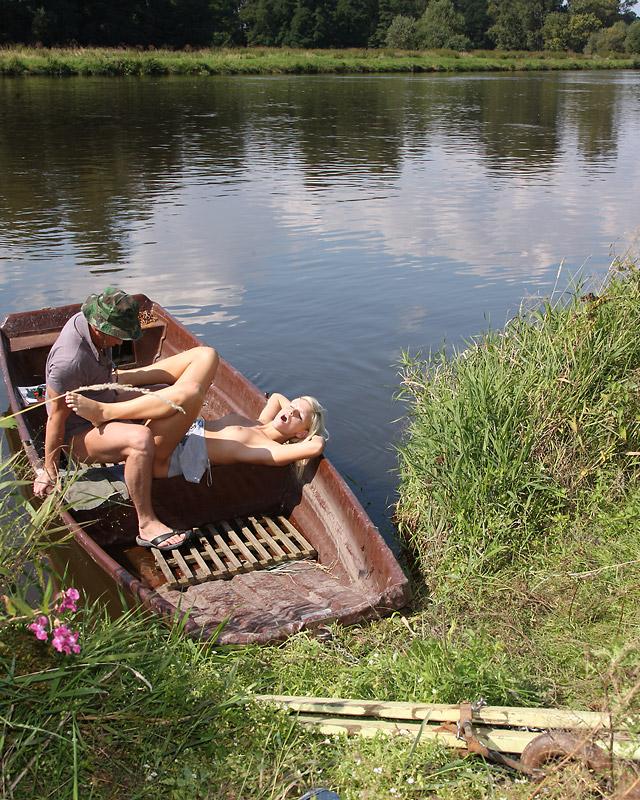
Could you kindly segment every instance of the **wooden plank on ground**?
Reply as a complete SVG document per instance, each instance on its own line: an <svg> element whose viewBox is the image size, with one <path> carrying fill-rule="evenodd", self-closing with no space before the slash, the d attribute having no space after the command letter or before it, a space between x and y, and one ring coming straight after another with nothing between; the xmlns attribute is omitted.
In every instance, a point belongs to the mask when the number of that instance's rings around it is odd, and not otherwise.
<svg viewBox="0 0 640 800"><path fill-rule="evenodd" d="M341 699L320 697L299 697L275 695L258 695L262 699L277 702L296 712L369 717L380 719L453 722L459 721L459 705L435 704L420 704L388 701ZM473 721L489 725L554 729L586 730L611 729L611 716L606 713L564 709L486 706L473 712Z"/></svg>
<svg viewBox="0 0 640 800"><path fill-rule="evenodd" d="M317 728L323 733L344 733L366 737L373 737L380 733L392 735L409 735L414 739L438 739L448 746L464 750L468 749L463 739L459 739L452 733L442 730L439 725L414 722L397 722L362 719L347 720L341 717L319 717L303 714L296 718L307 727ZM518 731L501 728L484 728L476 727L477 738L490 749L508 753L522 753L527 744L540 734L536 731Z"/></svg>
<svg viewBox="0 0 640 800"><path fill-rule="evenodd" d="M438 724L412 721L390 721L303 714L299 714L296 719L305 726L329 735L356 735L368 738L374 737L380 733L391 735L404 735L414 740L426 741L436 739L447 746L463 750L467 749L465 741L457 738L455 734L442 730ZM540 735L540 730L531 731L519 730L501 727L474 726L479 740L490 749L506 753L521 754L529 743ZM612 741L606 732L602 731L600 738L594 738L589 731L583 730L585 744L594 742L617 757L640 761L640 741L639 737L631 738L619 733Z"/></svg>

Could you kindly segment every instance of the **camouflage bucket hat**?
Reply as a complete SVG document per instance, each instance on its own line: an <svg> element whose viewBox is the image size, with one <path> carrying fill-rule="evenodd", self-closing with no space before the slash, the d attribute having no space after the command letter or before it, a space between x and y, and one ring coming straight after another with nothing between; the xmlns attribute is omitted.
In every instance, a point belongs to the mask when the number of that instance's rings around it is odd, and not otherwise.
<svg viewBox="0 0 640 800"><path fill-rule="evenodd" d="M138 317L139 304L132 296L121 290L114 287L107 287L102 293L90 295L81 307L82 312L90 325L105 334L126 340L137 340L142 334Z"/></svg>

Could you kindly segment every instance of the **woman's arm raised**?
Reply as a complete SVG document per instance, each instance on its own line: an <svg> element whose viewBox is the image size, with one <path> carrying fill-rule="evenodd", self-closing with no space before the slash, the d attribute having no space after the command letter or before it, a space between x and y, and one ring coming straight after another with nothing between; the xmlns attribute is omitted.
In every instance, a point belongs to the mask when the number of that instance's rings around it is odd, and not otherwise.
<svg viewBox="0 0 640 800"><path fill-rule="evenodd" d="M272 393L257 420L261 423L268 423L274 420L277 414L284 408L290 404L290 402L284 395L277 393Z"/></svg>
<svg viewBox="0 0 640 800"><path fill-rule="evenodd" d="M225 464L242 463L272 466L282 466L302 460L319 456L323 451L325 443L321 436L316 435L302 441L289 444L281 444L273 442L263 445L254 446L231 440L222 440L215 438L207 438L206 442L209 459L213 464Z"/></svg>

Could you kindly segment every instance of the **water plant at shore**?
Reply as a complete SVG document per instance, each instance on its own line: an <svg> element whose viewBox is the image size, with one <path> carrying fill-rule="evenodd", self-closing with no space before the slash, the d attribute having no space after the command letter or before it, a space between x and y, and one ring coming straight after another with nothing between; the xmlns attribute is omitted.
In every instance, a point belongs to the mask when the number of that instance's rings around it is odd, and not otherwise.
<svg viewBox="0 0 640 800"><path fill-rule="evenodd" d="M425 360L404 358L403 395L410 400L410 425L404 445L399 449L401 482L397 518L402 532L417 556L430 591L439 597L451 593L451 577L458 578L455 593L462 599L466 577L487 577L538 562L558 543L559 526L575 524L583 514L593 521L602 505L633 500L640 461L640 272L634 265L616 261L597 296L578 287L569 296L520 313L501 331L490 331L450 358L442 351Z"/></svg>
<svg viewBox="0 0 640 800"><path fill-rule="evenodd" d="M640 69L639 56L619 57L588 56L554 52L520 52L478 51L464 53L448 50L430 51L375 50L357 49L335 50L301 50L282 48L227 48L184 51L162 50L143 51L112 48L29 48L16 45L0 49L0 75L12 76L43 75L59 76L202 75L397 73L539 70L614 69Z"/></svg>

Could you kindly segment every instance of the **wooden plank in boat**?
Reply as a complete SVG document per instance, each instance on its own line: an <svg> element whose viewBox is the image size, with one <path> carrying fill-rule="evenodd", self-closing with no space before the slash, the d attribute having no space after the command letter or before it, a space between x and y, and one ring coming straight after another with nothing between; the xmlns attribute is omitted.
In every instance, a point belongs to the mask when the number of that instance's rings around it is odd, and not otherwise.
<svg viewBox="0 0 640 800"><path fill-rule="evenodd" d="M210 579L213 575L211 570L196 547L192 545L190 548L188 559L189 561L193 560L199 569L195 574L196 582L200 583Z"/></svg>
<svg viewBox="0 0 640 800"><path fill-rule="evenodd" d="M247 565L255 565L259 561L253 554L228 522L222 520L221 524L230 539L234 544L237 550L243 558Z"/></svg>
<svg viewBox="0 0 640 800"><path fill-rule="evenodd" d="M205 553L211 560L215 567L215 569L212 573L212 578L222 577L226 572L226 567L215 551L211 546L210 542L201 530L198 530L198 539Z"/></svg>
<svg viewBox="0 0 640 800"><path fill-rule="evenodd" d="M262 525L253 518L251 518L252 523L261 543L271 551L271 559L273 563L278 563L286 559L287 555L278 543Z"/></svg>
<svg viewBox="0 0 640 800"><path fill-rule="evenodd" d="M264 548L262 544L247 525L245 521L236 517L235 521L241 529L248 542L256 551L260 557L257 563L261 566L267 566L272 563L272 557L268 551Z"/></svg>
<svg viewBox="0 0 640 800"><path fill-rule="evenodd" d="M277 526L275 522L269 517L263 517L262 520L269 529L272 535L275 540L282 543L287 549L290 555L298 557L300 553L300 548L292 542L283 530ZM256 525L260 524L257 520L252 517L248 518Z"/></svg>
<svg viewBox="0 0 640 800"><path fill-rule="evenodd" d="M171 557L167 559L169 564L172 566L177 566L181 573L179 580L180 585L186 585L193 584L198 582L195 576L183 556L178 549L171 551Z"/></svg>
<svg viewBox="0 0 640 800"><path fill-rule="evenodd" d="M316 551L301 533L283 516L279 515L278 519L282 525L286 528L288 532L298 543L303 552L304 552L308 555L316 555Z"/></svg>
<svg viewBox="0 0 640 800"><path fill-rule="evenodd" d="M214 542L217 546L216 551L225 558L227 562L226 567L226 571L230 574L236 574L244 570L242 562L237 558L218 530L214 525L206 525L207 529L212 533Z"/></svg>
<svg viewBox="0 0 640 800"><path fill-rule="evenodd" d="M171 570L162 552L156 548L152 548L152 552L156 563L170 586L176 586L176 577Z"/></svg>
<svg viewBox="0 0 640 800"><path fill-rule="evenodd" d="M58 338L60 331L56 330L53 331L40 332L33 334L25 334L11 338L9 344L11 352L16 352L47 347L51 347Z"/></svg>
<svg viewBox="0 0 640 800"><path fill-rule="evenodd" d="M304 539L307 549L301 550L297 545L272 518L265 515L260 517L236 518L232 522L223 519L213 524L206 524L196 531L195 539L186 551L175 550L167 554L154 548L154 557L170 588L181 588L218 579L229 579L237 574L275 566L283 562L300 560L316 554ZM286 553L280 543L286 548Z"/></svg>

